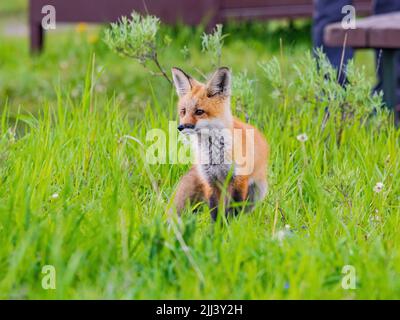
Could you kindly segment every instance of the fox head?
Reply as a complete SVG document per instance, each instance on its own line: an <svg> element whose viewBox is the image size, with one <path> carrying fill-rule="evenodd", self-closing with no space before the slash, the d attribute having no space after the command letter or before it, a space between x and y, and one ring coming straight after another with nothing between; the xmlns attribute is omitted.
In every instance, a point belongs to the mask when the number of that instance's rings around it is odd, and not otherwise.
<svg viewBox="0 0 400 320"><path fill-rule="evenodd" d="M179 98L178 107L179 121L178 130L187 133L192 133L204 128L209 129L214 129L231 128L233 121L230 106L231 84L231 74L229 69L225 67L221 67L215 71L207 83L202 83L196 80L187 74L182 70L178 68L172 68L173 81Z"/></svg>

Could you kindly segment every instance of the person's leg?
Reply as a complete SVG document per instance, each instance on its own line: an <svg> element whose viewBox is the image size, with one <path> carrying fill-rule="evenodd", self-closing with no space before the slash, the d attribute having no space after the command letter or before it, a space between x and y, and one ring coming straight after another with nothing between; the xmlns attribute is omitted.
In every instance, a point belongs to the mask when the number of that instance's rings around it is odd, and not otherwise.
<svg viewBox="0 0 400 320"><path fill-rule="evenodd" d="M332 47L324 46L323 41L323 33L325 26L331 23L338 22L342 20L344 16L342 13L342 8L346 5L351 5L353 0L314 0L314 10L312 31L313 43L314 49L322 47L323 51L326 55L332 65L339 71L343 52L343 47ZM348 47L345 48L342 70L344 71L348 60L353 58L353 49ZM344 74L342 71L339 78L340 83L344 83Z"/></svg>
<svg viewBox="0 0 400 320"><path fill-rule="evenodd" d="M400 0L374 0L374 14L380 14L389 13L395 11L400 11ZM383 59L381 50L377 49L376 52L376 63L378 74L377 73L378 78L378 82L374 90L374 91L378 91L382 90L383 78ZM400 105L400 54L398 54L395 68L397 76L396 87L397 104Z"/></svg>

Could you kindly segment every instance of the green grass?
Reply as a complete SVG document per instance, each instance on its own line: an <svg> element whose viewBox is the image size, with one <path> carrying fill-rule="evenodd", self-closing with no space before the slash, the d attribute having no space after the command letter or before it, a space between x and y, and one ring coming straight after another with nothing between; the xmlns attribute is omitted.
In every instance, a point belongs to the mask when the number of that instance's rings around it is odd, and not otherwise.
<svg viewBox="0 0 400 320"><path fill-rule="evenodd" d="M270 192L253 214L241 216L222 226L212 224L206 206L196 216L186 212L179 230L167 225L167 207L175 186L187 167L182 165L147 165L140 144L126 135L146 143L146 131L155 128L168 128L168 120L176 120L174 91L160 79L149 76L135 62L115 56L99 41L87 42L97 31L50 35L43 55L33 58L28 56L26 39L0 38L0 104L2 108L0 153L0 298L53 298L214 299L351 299L400 298L399 202L400 189L399 132L385 122L371 121L366 126L354 121L343 127L341 143L337 143L337 125L332 116L322 130L323 107L314 101L310 104L298 98L307 89L292 67L303 60L310 45L305 35L298 42L286 32L267 31L267 25L232 27L223 52L223 63L233 68L234 74L247 68L249 76L256 80L254 105L250 106L251 122L262 130L271 145L269 176ZM199 46L200 31L183 28L179 31L167 29L174 43L162 51L161 60L167 66L178 65L196 76L195 67L207 72L212 71ZM275 56L281 63L285 94L273 98L275 90L258 65L258 61L268 61ZM343 265L352 265L356 268L357 290L344 290L341 285ZM56 290L44 290L41 285L43 265L54 265L56 272ZM367 65L368 80L373 77L372 56L368 53L357 57L356 66ZM185 61L178 50L184 43L189 46L191 57ZM289 224L292 232L281 241L275 236ZM310 137L303 146L295 137L304 131ZM381 180L385 186L381 193L374 193L373 188ZM96 53L94 69L89 63L92 53ZM309 88L308 97L315 97L315 92ZM284 40L280 51L279 36Z"/></svg>
<svg viewBox="0 0 400 320"><path fill-rule="evenodd" d="M27 11L28 5L28 0L14 0L12 1L2 1L0 4L0 16L20 14L21 13Z"/></svg>

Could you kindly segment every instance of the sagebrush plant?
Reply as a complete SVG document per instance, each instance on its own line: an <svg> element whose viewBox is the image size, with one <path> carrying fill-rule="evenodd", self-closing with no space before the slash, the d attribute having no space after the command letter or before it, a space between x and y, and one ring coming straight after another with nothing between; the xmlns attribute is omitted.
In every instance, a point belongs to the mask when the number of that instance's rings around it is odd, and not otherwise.
<svg viewBox="0 0 400 320"><path fill-rule="evenodd" d="M345 85L338 82L337 71L329 62L327 58L321 50L317 50L314 57L310 52L300 61L291 65L297 75L294 80L288 81L283 77L280 64L276 58L268 62L258 63L273 88L272 94L275 99L284 99L285 107L298 109L298 115L309 113L316 115L317 125L320 129L323 136L327 123L333 123L330 127L334 129L336 142L340 146L344 126L349 125L363 126L369 123L377 124L390 126L388 109L383 108L382 94L371 94L372 83L366 80L365 71L355 68L353 60L348 64L346 69L347 81ZM290 104L286 100L288 95L294 96L294 101ZM331 131L327 130L327 135L332 135Z"/></svg>
<svg viewBox="0 0 400 320"><path fill-rule="evenodd" d="M249 78L247 70L236 73L232 85L232 107L238 115L244 115L244 119L249 122L251 118L254 111L255 96L254 93L256 89L255 85L256 79Z"/></svg>
<svg viewBox="0 0 400 320"><path fill-rule="evenodd" d="M223 28L222 24L217 24L211 34L203 33L201 41L202 47L202 51L209 54L211 63L214 68L221 67L222 47L223 49L224 39L229 35L221 33Z"/></svg>
<svg viewBox="0 0 400 320"><path fill-rule="evenodd" d="M110 27L104 31L104 41L108 46L111 49L123 56L135 59L143 66L145 67L150 60L155 64L162 76L171 84L172 84L170 77L166 73L164 69L161 65L158 58L158 48L159 48L157 36L160 23L159 18L151 15L147 15L143 16L136 12L132 12L130 19L125 16L121 17L118 23L111 23ZM168 44L169 40L164 38L164 44Z"/></svg>
<svg viewBox="0 0 400 320"><path fill-rule="evenodd" d="M380 97L370 97L370 75L365 78L359 64L373 63L373 56L362 56L348 73L350 85L345 91L317 68L317 62L312 55L305 56L304 49L308 44L303 42L282 50L278 58L263 39L252 39L254 46L249 46L248 37L224 43L223 61L234 68L234 75L246 69L254 87L254 100L247 104L250 120L267 138L271 146L268 196L252 214L242 215L221 226L211 224L206 207L199 207L196 215L184 213L178 233L170 228L166 210L177 181L187 169L184 165L146 164L143 151L152 141L146 141L146 133L155 128L168 129L168 121L176 116L175 92L162 79L150 77L138 64L122 62L101 43L89 44L74 36L61 32L48 37L49 46L35 61L27 54L25 38L11 40L0 35L1 80L0 165L0 299L177 299L400 299L400 160L400 133L393 126L387 112L380 108ZM177 33L171 33L172 43L163 53L163 59L174 65L194 65L204 70L209 69L209 64L199 46L189 43L191 56L183 63L176 40L183 32L191 36L191 28L183 28ZM41 285L43 265L53 265L57 273L56 290L44 290ZM345 290L342 286L344 265L354 266L356 273L356 290ZM349 108L365 108L366 113L356 110L342 121L339 101L348 103ZM103 71L97 75L97 66L87 58L93 50L96 54L96 63L103 66ZM266 73L251 61L258 61L270 71ZM57 66L64 61L69 65L61 71ZM343 122L340 145L336 138ZM98 90L99 85L106 86L108 91ZM86 79L83 70L87 64L88 68ZM75 87L82 88L75 97Z"/></svg>
<svg viewBox="0 0 400 320"><path fill-rule="evenodd" d="M160 73L171 85L171 80L160 63L158 56L159 41L157 37L160 25L160 21L157 17L150 15L143 16L136 12L132 12L130 20L124 16L116 23L111 23L109 28L105 30L103 39L109 48L120 55L131 58L136 59L142 66L146 67L149 61L153 61ZM202 51L207 52L210 56L211 65L215 68L221 66L221 60L223 41L227 35L222 33L222 25L218 24L211 34L203 33L201 39ZM186 45L180 49L184 59L189 58L190 51ZM167 46L171 43L172 39L166 35L162 43ZM154 74L150 69L150 74ZM200 70L197 71L204 75Z"/></svg>

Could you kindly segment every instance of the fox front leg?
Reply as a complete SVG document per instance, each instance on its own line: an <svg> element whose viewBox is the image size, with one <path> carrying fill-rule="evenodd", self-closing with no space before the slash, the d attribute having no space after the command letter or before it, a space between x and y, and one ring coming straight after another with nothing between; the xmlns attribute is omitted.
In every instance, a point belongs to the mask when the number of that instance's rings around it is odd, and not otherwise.
<svg viewBox="0 0 400 320"><path fill-rule="evenodd" d="M217 218L219 201L220 199L220 192L216 191L218 190L213 190L209 198L208 205L209 203L210 213L211 217L213 222L215 222Z"/></svg>
<svg viewBox="0 0 400 320"><path fill-rule="evenodd" d="M246 201L248 193L248 179L243 177L236 177L233 182L230 189L230 195L231 195L229 203L225 211L225 214L227 218L231 216L237 216L239 212L243 209L244 205L245 200ZM234 206L231 205L234 204Z"/></svg>
<svg viewBox="0 0 400 320"><path fill-rule="evenodd" d="M174 206L179 217L180 216L185 207L193 205L197 203L205 200L204 195L203 184L200 179L196 171L193 167L187 174L182 177L177 187L175 196L174 201Z"/></svg>
<svg viewBox="0 0 400 320"><path fill-rule="evenodd" d="M243 203L245 200L245 198L239 190L233 190L229 204L225 210L225 214L226 218L228 218L232 216L237 216L242 209L243 207Z"/></svg>

